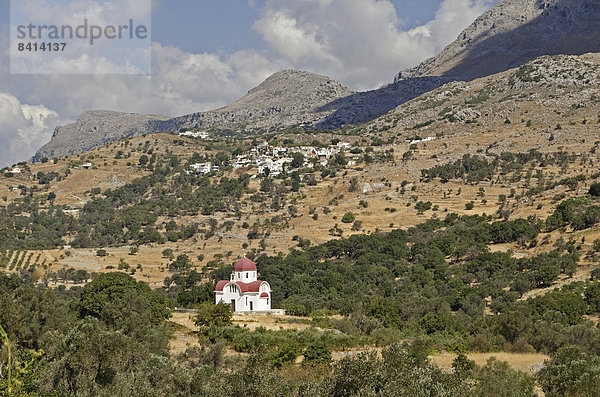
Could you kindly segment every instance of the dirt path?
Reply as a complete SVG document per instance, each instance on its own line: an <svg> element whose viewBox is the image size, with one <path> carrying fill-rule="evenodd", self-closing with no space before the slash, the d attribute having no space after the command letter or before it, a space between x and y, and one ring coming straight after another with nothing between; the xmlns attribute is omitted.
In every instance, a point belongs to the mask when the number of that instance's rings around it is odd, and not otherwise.
<svg viewBox="0 0 600 397"><path fill-rule="evenodd" d="M301 331L311 326L305 318L285 315L234 315L232 319L233 324L250 330L254 330L260 327L273 331L282 330L293 329ZM194 313L186 313L174 312L170 320L176 326L170 344L171 353L176 354L184 352L188 347L199 346L198 340L197 328L193 321Z"/></svg>
<svg viewBox="0 0 600 397"><path fill-rule="evenodd" d="M470 353L466 356L480 366L484 366L491 357L495 357L498 361L505 361L514 369L532 374L538 371L545 360L549 359L549 356L537 353L517 353L498 352L494 353ZM437 365L444 370L449 370L452 366L452 362L457 356L456 354L445 352L430 357L431 362Z"/></svg>

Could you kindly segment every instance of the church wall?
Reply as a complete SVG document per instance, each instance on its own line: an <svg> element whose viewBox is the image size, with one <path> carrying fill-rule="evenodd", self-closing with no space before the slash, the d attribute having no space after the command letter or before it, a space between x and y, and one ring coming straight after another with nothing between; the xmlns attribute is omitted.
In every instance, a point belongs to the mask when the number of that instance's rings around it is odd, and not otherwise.
<svg viewBox="0 0 600 397"><path fill-rule="evenodd" d="M235 300L235 311L246 311L245 301L241 295L239 288L236 288L235 292L230 291L230 283L224 287L222 295L222 299L225 304L231 304L231 300Z"/></svg>
<svg viewBox="0 0 600 397"><path fill-rule="evenodd" d="M251 305L252 307L252 311L256 311L257 310L258 300L257 294L245 294L243 297L244 302L243 303L243 309L237 310L238 311L251 311Z"/></svg>
<svg viewBox="0 0 600 397"><path fill-rule="evenodd" d="M236 271L234 272L233 273L234 277L234 281L237 281L245 283L250 283L256 281L257 281L257 272L255 271Z"/></svg>
<svg viewBox="0 0 600 397"><path fill-rule="evenodd" d="M266 311L271 309L271 304L270 295L269 298L258 298L257 310L260 311Z"/></svg>

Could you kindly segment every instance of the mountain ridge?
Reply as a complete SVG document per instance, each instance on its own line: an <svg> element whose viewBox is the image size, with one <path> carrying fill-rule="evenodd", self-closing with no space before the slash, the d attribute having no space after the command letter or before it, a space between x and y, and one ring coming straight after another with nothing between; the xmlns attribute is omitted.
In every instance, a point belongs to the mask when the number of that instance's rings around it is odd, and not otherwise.
<svg viewBox="0 0 600 397"><path fill-rule="evenodd" d="M398 106L452 81L469 81L518 67L539 56L564 54L577 55L600 51L600 2L593 0L500 0L462 32L457 39L436 56L398 74L393 82L375 90L356 93L328 77L308 72L286 70L275 73L234 103L216 110L195 113L173 118L112 113L113 124L101 117L98 123L107 131L101 131L95 136L80 134L96 127L92 119L57 128L51 141L39 150L32 160L84 152L121 137L194 129L219 129L225 131L261 132L294 128L335 130L345 125L369 122L393 110Z"/></svg>
<svg viewBox="0 0 600 397"><path fill-rule="evenodd" d="M600 18L600 3L594 0L501 0L479 17L439 54L414 67L403 70L395 78L395 82L414 77L433 76L441 76L454 80L470 80L517 67L542 55L580 55L590 52L600 52L600 26L597 22Z"/></svg>
<svg viewBox="0 0 600 397"><path fill-rule="evenodd" d="M144 135L150 133L170 132L183 130L215 128L246 130L250 124L252 129L259 130L276 126L280 128L292 128L309 126L325 117L331 111L319 108L337 99L354 94L352 90L328 77L304 71L284 70L273 74L243 97L229 105L215 110L194 113L177 117L123 113L111 111L86 111L73 123L55 128L51 141L38 150L32 160L36 162L45 157L50 158L86 152L122 138Z"/></svg>

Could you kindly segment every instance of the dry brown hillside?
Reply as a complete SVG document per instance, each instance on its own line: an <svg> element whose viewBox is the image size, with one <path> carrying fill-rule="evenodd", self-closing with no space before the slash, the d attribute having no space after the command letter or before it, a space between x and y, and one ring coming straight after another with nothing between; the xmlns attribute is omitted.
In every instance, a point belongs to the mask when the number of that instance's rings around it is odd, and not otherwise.
<svg viewBox="0 0 600 397"><path fill-rule="evenodd" d="M158 245L144 245L132 256L129 247L107 247L108 257L97 257L96 250L64 248L42 252L47 264L46 273L69 267L99 272L118 268L120 260L138 269L134 276L159 287L169 273L165 267L170 260L160 254L166 248L188 255L199 271L213 259L225 264L250 252L272 254L285 253L307 238L314 245L341 236L411 227L433 217L444 217L446 213L487 214L508 218L535 216L545 220L562 198L586 195L591 183L598 180L598 153L600 122L600 96L598 80L599 55L579 57L545 57L517 69L468 83L451 83L401 106L383 117L369 124L345 128L334 133L286 132L263 137L273 144L306 145L317 142L328 144L333 139L341 139L357 145L360 150L358 163L338 169L334 178L315 172L315 186L303 183L299 192L287 192L283 198L284 205L278 211L251 198L261 190L260 178L251 179L249 192L240 201L239 211L218 212L210 215L195 214L177 217L178 224L199 223L201 231L191 239ZM208 141L165 134L155 134L117 142L80 156L71 156L40 164L29 164L21 174L0 178L0 195L4 206L33 189L33 196L56 194L55 202L74 215L99 192L117 188L151 172L138 165L141 156L151 153L161 156L170 153L180 157L182 167L194 153L213 155L222 152L244 151L253 147L254 137ZM481 181L424 179L421 170L453 162L468 154L491 160L505 152L525 153L533 149L562 159L548 164L522 165L519 169L497 170L492 177ZM515 245L495 246L494 250L513 250L518 255L526 256L549 250L557 239L583 241L582 250L589 250L593 241L600 237L600 229L594 228L579 232L569 230L539 236L540 244L532 248ZM257 174L256 168L224 171L213 177L237 178L241 173ZM61 178L41 186L36 178L38 172L59 174ZM248 225L260 225L261 239L248 239ZM589 274L593 262L583 258L578 277ZM346 212L353 212L358 222L345 224L341 220ZM561 179L583 175L577 184L557 184ZM432 204L421 213L414 207L420 201ZM216 225L213 236L207 238L204 232L212 222ZM161 217L157 223L162 229L171 218ZM357 190L349 191L352 180ZM278 193L268 193L269 201ZM82 168L88 161L92 167ZM277 185L285 181L275 179ZM466 208L473 201L473 209Z"/></svg>

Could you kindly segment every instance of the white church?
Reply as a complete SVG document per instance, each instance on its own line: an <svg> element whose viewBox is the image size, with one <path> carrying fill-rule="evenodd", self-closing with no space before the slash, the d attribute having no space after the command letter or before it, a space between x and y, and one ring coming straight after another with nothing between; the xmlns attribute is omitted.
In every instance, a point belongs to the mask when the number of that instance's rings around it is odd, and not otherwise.
<svg viewBox="0 0 600 397"><path fill-rule="evenodd" d="M255 263L245 257L236 262L229 280L222 280L217 283L215 290L217 304L221 302L231 305L232 311L240 313L257 312L271 312L271 289L269 283L265 281L261 281L257 279L257 268Z"/></svg>

